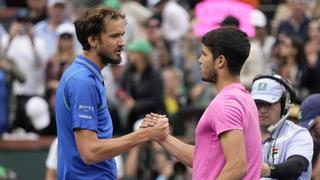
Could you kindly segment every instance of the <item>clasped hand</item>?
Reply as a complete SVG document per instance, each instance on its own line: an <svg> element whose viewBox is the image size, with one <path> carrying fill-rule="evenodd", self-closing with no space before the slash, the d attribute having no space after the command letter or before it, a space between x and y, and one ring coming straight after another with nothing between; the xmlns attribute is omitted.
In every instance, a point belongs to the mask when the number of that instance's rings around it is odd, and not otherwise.
<svg viewBox="0 0 320 180"><path fill-rule="evenodd" d="M148 114L147 114L143 120L139 128L142 129L140 128L151 130L150 133L150 139L154 141L159 142L163 141L169 134L170 129L169 128L169 122L168 118L164 115L163 115L152 113Z"/></svg>

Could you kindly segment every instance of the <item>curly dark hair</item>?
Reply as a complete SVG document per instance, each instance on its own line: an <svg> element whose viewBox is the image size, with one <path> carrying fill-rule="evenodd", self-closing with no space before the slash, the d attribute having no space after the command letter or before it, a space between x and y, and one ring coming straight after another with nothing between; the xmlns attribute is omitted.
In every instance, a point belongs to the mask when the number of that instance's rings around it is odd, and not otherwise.
<svg viewBox="0 0 320 180"><path fill-rule="evenodd" d="M238 75L240 74L240 71L244 63L249 55L250 49L250 44L246 33L242 31L235 28L229 28L226 27L213 30L204 35L202 39L202 43L209 49L212 54L214 59L222 55L226 58L229 70L231 74Z"/></svg>
<svg viewBox="0 0 320 180"><path fill-rule="evenodd" d="M114 9L102 6L94 6L96 7L89 8L85 10L84 11L80 16L78 16L74 23L75 27L76 33L77 38L81 44L83 50L89 50L90 46L88 42L88 37L92 36L97 37L102 33L100 32L105 32L105 18L109 19L107 20L112 20L125 19L125 15Z"/></svg>

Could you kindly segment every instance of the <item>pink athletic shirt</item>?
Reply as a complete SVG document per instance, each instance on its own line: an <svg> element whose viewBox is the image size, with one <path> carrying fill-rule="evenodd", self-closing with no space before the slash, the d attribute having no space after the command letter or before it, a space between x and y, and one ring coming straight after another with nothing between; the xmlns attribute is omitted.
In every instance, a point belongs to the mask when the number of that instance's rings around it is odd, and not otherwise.
<svg viewBox="0 0 320 180"><path fill-rule="evenodd" d="M212 100L199 121L196 130L195 148L193 160L192 180L216 180L225 165L225 160L221 145L218 137L221 133L232 130L241 130L244 134L247 162L247 166L248 170L247 175L243 178L246 180L256 180L260 179L260 175L262 163L262 148L259 123L258 116L258 112L254 101L250 95L240 83L234 83L223 88L216 97Z"/></svg>

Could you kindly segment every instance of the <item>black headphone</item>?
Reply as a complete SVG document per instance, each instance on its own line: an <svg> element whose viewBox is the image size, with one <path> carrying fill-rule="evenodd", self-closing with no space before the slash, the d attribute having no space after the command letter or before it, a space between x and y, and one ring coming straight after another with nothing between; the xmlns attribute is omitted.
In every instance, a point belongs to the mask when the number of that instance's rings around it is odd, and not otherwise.
<svg viewBox="0 0 320 180"><path fill-rule="evenodd" d="M256 80L260 79L264 79L265 78L274 80L284 87L285 91L281 97L280 101L281 105L281 116L285 115L288 111L290 108L292 101L294 101L296 95L293 87L289 81L282 78L280 75L276 74L259 74L261 75L257 75L253 80L253 84Z"/></svg>

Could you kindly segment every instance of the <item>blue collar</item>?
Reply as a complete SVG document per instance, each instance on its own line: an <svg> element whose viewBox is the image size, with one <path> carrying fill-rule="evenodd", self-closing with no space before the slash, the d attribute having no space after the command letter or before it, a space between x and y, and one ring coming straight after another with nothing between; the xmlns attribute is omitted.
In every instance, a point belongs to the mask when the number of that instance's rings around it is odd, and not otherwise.
<svg viewBox="0 0 320 180"><path fill-rule="evenodd" d="M78 55L75 61L78 63L79 63L85 66L91 71L99 78L102 83L103 81L104 80L100 70L98 66L90 60L82 55Z"/></svg>

